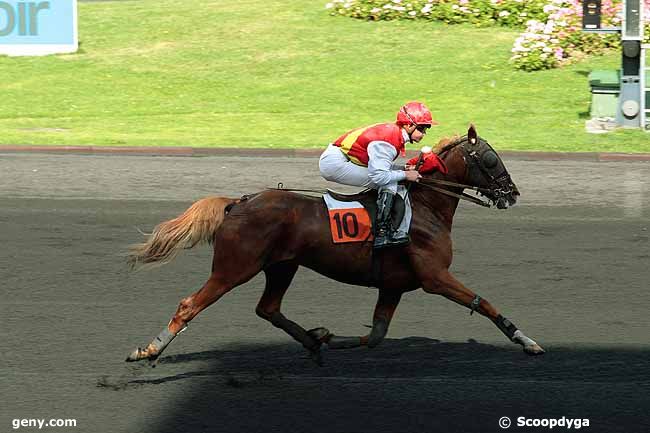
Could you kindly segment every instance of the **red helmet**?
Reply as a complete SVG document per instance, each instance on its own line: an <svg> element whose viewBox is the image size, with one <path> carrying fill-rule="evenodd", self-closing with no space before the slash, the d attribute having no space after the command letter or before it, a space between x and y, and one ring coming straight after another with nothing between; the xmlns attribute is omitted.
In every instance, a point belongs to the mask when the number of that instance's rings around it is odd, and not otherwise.
<svg viewBox="0 0 650 433"><path fill-rule="evenodd" d="M430 125L428 126L438 125L438 123L432 119L432 115L429 109L423 103L417 102L409 102L401 107L397 114L397 124L402 125L409 125L413 124L420 125Z"/></svg>

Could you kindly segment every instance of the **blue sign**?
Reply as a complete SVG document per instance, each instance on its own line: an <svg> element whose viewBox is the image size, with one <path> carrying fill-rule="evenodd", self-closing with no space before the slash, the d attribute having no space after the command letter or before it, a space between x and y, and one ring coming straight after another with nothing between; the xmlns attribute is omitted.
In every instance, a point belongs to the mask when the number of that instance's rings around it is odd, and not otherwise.
<svg viewBox="0 0 650 433"><path fill-rule="evenodd" d="M18 55L39 55L60 52L73 52L77 50L77 0L53 0L45 1L31 0L0 0L0 53Z"/></svg>

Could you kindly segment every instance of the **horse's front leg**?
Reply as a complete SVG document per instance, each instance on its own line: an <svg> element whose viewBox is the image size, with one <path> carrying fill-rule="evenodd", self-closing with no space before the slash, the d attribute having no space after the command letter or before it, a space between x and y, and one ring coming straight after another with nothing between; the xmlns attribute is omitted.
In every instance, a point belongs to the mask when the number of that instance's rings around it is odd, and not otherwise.
<svg viewBox="0 0 650 433"><path fill-rule="evenodd" d="M472 313L475 311L488 318L512 341L523 346L524 352L530 355L539 355L544 353L543 348L533 340L525 335L514 324L504 317L486 300L477 295L471 290L466 287L460 282L448 271L444 271L437 275L427 277L422 280L423 290L428 293L441 295L461 305L468 307Z"/></svg>
<svg viewBox="0 0 650 433"><path fill-rule="evenodd" d="M319 339L327 344L330 349L345 349L366 346L373 348L380 344L386 336L390 322L399 303L401 298L402 292L395 292L380 288L377 302L373 316L373 324L372 329L369 335L354 337L339 336L329 333L322 333L323 328L319 328L309 331L314 337Z"/></svg>

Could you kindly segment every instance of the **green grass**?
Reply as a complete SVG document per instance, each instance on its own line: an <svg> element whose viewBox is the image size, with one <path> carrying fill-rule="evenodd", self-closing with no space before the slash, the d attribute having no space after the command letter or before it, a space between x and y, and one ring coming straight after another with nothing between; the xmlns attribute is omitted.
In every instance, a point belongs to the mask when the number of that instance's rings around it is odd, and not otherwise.
<svg viewBox="0 0 650 433"><path fill-rule="evenodd" d="M568 151L650 152L650 135L639 131L626 131L596 136L583 132L590 98L586 74L593 69L618 67L619 53L593 58L566 68L534 73L515 72L507 62L517 32L497 28L486 29L421 22L366 22L328 15L321 0L243 0L238 2L201 0L142 0L135 2L81 2L79 8L81 50L77 54L29 58L0 57L0 142L7 144L117 145L158 146L322 147L350 128L380 121L390 121L401 104L410 99L424 100L441 123L424 142L435 143L438 137L464 132L471 121L476 124L479 134L500 149Z"/></svg>

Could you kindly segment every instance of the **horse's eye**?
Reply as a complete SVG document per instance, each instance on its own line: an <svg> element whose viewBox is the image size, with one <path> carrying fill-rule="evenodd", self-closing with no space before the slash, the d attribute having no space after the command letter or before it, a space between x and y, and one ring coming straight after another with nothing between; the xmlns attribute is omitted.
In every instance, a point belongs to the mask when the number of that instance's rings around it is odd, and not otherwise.
<svg viewBox="0 0 650 433"><path fill-rule="evenodd" d="M487 151L482 157L483 163L486 168L494 168L498 163L498 158L495 152L491 151Z"/></svg>

